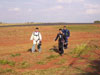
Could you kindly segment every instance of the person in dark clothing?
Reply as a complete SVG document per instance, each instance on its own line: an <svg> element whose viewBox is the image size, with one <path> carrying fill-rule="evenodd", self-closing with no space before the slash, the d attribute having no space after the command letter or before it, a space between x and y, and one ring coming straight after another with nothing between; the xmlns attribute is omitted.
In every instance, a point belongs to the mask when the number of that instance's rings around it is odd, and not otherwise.
<svg viewBox="0 0 100 75"><path fill-rule="evenodd" d="M68 39L70 36L70 32L67 28L66 30L66 26L65 25L62 31L64 35L64 41L65 39L64 48L65 49L69 48L68 47Z"/></svg>
<svg viewBox="0 0 100 75"><path fill-rule="evenodd" d="M59 38L58 42L59 52L61 56L64 52L63 48L64 46L64 36L62 32L62 29L59 29L59 32L56 37L55 41Z"/></svg>

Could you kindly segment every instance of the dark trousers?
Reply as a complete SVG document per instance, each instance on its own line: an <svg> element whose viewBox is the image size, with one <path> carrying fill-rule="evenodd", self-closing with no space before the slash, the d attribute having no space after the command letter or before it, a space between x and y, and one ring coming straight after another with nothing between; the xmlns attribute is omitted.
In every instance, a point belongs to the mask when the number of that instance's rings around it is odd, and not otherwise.
<svg viewBox="0 0 100 75"><path fill-rule="evenodd" d="M64 44L64 48L67 49L68 48L68 44Z"/></svg>
<svg viewBox="0 0 100 75"><path fill-rule="evenodd" d="M64 48L67 49L68 45L68 38L66 36L64 40L65 40Z"/></svg>
<svg viewBox="0 0 100 75"><path fill-rule="evenodd" d="M64 48L63 42L59 42L59 53L62 54L64 53L63 46Z"/></svg>

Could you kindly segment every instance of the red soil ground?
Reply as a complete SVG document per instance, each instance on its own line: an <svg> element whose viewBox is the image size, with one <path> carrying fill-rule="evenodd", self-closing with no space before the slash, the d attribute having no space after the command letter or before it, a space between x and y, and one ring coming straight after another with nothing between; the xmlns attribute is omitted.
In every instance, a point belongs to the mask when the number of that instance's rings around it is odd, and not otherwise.
<svg viewBox="0 0 100 75"><path fill-rule="evenodd" d="M49 49L53 47L54 45L57 46L57 42L54 42L54 37L55 39L56 35L58 32L54 27L49 26L45 27L40 27L43 38L42 45L42 51L39 55L33 56L35 55L29 52L26 51L31 48L32 44L32 41L29 40L34 27L28 27L21 28L19 27L10 29L12 28L10 28L0 29L0 32L2 32L2 36L0 36L0 60L1 58L5 59L8 56L13 53L21 53L21 56L16 57L14 58L10 58L8 57L9 60L12 60L16 62L20 62L25 60L29 61L29 62L34 64L34 61L36 62L37 61L44 58L45 55L49 55L53 53L51 53L50 54ZM45 65L43 65L35 64L36 65L29 67L31 68L22 69L18 69L18 71L32 70L37 69L41 69L56 68L62 66L72 66L74 68L78 66L87 64L88 62L85 58L84 61L80 62L76 62L80 59L76 58L74 58L68 55L68 52L78 44L85 43L89 41L94 39L98 39L100 38L100 34L94 34L87 32L71 32L71 37L69 39L69 49L67 50L65 50L66 55L64 55L56 59L49 62ZM55 64L55 63L60 61L63 57L64 58L68 61L62 65L59 65ZM100 50L96 50L95 52L96 56L100 57ZM87 71L87 69L90 73L90 71L94 71L94 69L88 68L82 70ZM4 68L10 68L10 66L8 65L5 65L0 67ZM86 55L82 57L87 58L90 56ZM58 53L54 53L53 54L57 54ZM47 30L49 31L46 31Z"/></svg>

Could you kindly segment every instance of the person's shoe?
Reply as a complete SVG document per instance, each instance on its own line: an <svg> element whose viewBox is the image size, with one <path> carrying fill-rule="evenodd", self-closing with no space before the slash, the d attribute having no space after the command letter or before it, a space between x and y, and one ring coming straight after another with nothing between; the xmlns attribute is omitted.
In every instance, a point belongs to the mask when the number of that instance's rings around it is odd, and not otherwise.
<svg viewBox="0 0 100 75"><path fill-rule="evenodd" d="M68 48L63 48L66 49Z"/></svg>
<svg viewBox="0 0 100 75"><path fill-rule="evenodd" d="M41 50L36 51L40 53L41 53Z"/></svg>
<svg viewBox="0 0 100 75"><path fill-rule="evenodd" d="M62 54L59 55L62 56Z"/></svg>
<svg viewBox="0 0 100 75"><path fill-rule="evenodd" d="M41 53L41 50L38 50L39 53Z"/></svg>
<svg viewBox="0 0 100 75"><path fill-rule="evenodd" d="M34 53L33 51L32 53Z"/></svg>
<svg viewBox="0 0 100 75"><path fill-rule="evenodd" d="M60 53L59 53L61 57L62 55L61 51Z"/></svg>
<svg viewBox="0 0 100 75"><path fill-rule="evenodd" d="M60 52L60 56L63 56L62 52L61 54Z"/></svg>
<svg viewBox="0 0 100 75"><path fill-rule="evenodd" d="M69 47L64 47L64 49L67 49Z"/></svg>

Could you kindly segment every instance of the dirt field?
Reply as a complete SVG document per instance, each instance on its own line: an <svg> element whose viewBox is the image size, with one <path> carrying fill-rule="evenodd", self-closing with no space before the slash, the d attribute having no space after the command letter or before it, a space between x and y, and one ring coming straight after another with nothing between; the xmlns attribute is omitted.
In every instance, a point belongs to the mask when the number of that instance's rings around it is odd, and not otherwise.
<svg viewBox="0 0 100 75"><path fill-rule="evenodd" d="M61 56L56 52L54 47L58 48L57 47L57 42L53 41L56 36L58 32L58 29L64 27L62 26L38 26L42 35L43 39L42 44L42 51L41 53L37 52L33 53L30 52L30 48L32 47L32 41L30 41L30 37L36 26L26 27L16 27L0 28L0 75L99 75L100 73L100 33L100 25L81 25L83 26L77 25L68 25L67 27L70 31L71 35L69 39L69 44L68 49L64 50L65 52L63 56ZM79 50L78 52L74 52L75 50ZM79 53L77 53L81 50L84 50ZM86 45L83 49L84 44L86 44Z"/></svg>

